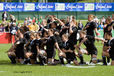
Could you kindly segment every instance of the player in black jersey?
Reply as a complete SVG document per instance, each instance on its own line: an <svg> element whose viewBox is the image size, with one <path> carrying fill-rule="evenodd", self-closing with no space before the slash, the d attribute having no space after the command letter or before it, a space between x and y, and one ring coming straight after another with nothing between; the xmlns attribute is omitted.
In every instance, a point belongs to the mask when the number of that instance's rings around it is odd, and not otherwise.
<svg viewBox="0 0 114 76"><path fill-rule="evenodd" d="M103 60L103 65L108 65L106 64L110 62L110 60L108 56L107 58L107 63L106 60L105 53L107 53L109 49L109 45L108 44L110 40L112 37L112 32L113 26L114 24L110 22L112 22L112 19L111 18L107 18L106 20L106 24L103 26L105 26L104 29L104 39L108 41L104 43L102 56Z"/></svg>
<svg viewBox="0 0 114 76"><path fill-rule="evenodd" d="M80 49L81 44L83 43L86 47L86 49L88 53L86 54L91 55L91 59L93 63L97 63L97 49L94 43L95 39L96 40L100 41L98 40L105 42L105 40L98 38L93 36L87 35L86 34L84 31L80 31L80 40L78 41L80 41L78 45L77 45Z"/></svg>
<svg viewBox="0 0 114 76"><path fill-rule="evenodd" d="M38 52L38 56L40 64L41 65L47 64L46 63L47 56L46 58L47 55L44 47L45 47L45 41L46 40L42 39L41 40L40 33L36 33L36 38L38 41L37 45L39 46L36 46Z"/></svg>
<svg viewBox="0 0 114 76"><path fill-rule="evenodd" d="M13 46L9 49L8 54L8 55L10 59L13 64L17 62L16 61L23 64L24 60L24 54L25 56L24 51L24 49L25 39L24 39L22 34L20 34L20 38L17 34L16 37L16 41Z"/></svg>
<svg viewBox="0 0 114 76"><path fill-rule="evenodd" d="M32 64L38 63L37 62L37 57L39 50L36 48L39 46L39 42L36 38L35 32L34 34L33 31L30 35L30 40L31 40L30 44L31 48L31 51L26 53L26 57L29 58L30 58L31 65Z"/></svg>
<svg viewBox="0 0 114 76"><path fill-rule="evenodd" d="M23 34L20 34L19 40L16 41L16 45L14 46L16 46L15 51L16 57L18 61L19 62L23 64L25 56L24 47L26 41L23 36Z"/></svg>
<svg viewBox="0 0 114 76"><path fill-rule="evenodd" d="M15 45L10 46L12 47L7 51L8 56L11 61L12 64L16 64L16 57L15 50L15 46L17 42L16 41L19 40L19 36L17 35L16 34L15 39L16 40L14 44Z"/></svg>
<svg viewBox="0 0 114 76"><path fill-rule="evenodd" d="M68 38L66 34L63 34L62 37L63 42L63 46L62 49L65 54L66 55L62 55L66 58L68 64L72 63L71 62L72 60L75 65L79 65L77 60L73 46L71 46L68 40Z"/></svg>
<svg viewBox="0 0 114 76"><path fill-rule="evenodd" d="M61 51L63 47L63 42L61 37L59 33L59 31L55 31L54 35L59 47L60 47ZM65 57L59 56L60 61L63 66L64 64L63 58Z"/></svg>
<svg viewBox="0 0 114 76"><path fill-rule="evenodd" d="M50 30L49 28L48 33L49 37L47 39L46 46L46 50L48 62L48 64L53 64L54 63L54 59L55 47L55 45L58 50L60 55L61 52L62 53L61 49L60 49L56 40L53 33L53 30Z"/></svg>
<svg viewBox="0 0 114 76"><path fill-rule="evenodd" d="M97 26L95 22L93 20L94 16L91 14L89 15L88 16L88 21L83 30L86 30L87 31L87 35L95 36L94 33L95 30L96 35L100 35L99 34L97 31Z"/></svg>
<svg viewBox="0 0 114 76"><path fill-rule="evenodd" d="M112 60L111 65L114 65L114 38L112 38L109 43L110 46L109 55Z"/></svg>

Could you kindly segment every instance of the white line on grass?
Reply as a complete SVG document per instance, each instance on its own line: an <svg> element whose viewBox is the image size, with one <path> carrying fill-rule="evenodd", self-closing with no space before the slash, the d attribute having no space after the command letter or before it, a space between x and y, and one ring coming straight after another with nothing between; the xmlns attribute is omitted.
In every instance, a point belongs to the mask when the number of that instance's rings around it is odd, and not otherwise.
<svg viewBox="0 0 114 76"><path fill-rule="evenodd" d="M74 68L94 68L96 66L75 66L69 65L71 66L67 66L65 67Z"/></svg>
<svg viewBox="0 0 114 76"><path fill-rule="evenodd" d="M1 72L7 72L5 71L0 71Z"/></svg>

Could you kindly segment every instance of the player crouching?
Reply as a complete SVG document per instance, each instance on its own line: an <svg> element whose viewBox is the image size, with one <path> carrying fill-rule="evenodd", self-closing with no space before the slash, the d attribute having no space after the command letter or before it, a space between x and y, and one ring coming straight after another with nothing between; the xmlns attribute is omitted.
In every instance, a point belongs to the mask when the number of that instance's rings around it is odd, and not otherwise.
<svg viewBox="0 0 114 76"><path fill-rule="evenodd" d="M93 36L87 35L86 36L86 32L82 31L80 31L80 37L79 44L77 46L79 49L79 51L81 46L83 43L86 47L87 53L85 54L91 55L91 62L93 63L97 63L97 49L94 43L95 40L100 41L98 40L105 42L105 40L103 39L98 38ZM80 50L80 52L81 52L81 51Z"/></svg>
<svg viewBox="0 0 114 76"><path fill-rule="evenodd" d="M30 63L32 64L36 64L37 62L37 57L38 57L40 64L40 65L44 65L46 62L46 55L47 55L43 47L43 43L41 39L40 38L39 34L38 33L34 34L36 33L31 33L30 38L31 42L30 43L31 48L30 52L26 52L26 57L29 61L30 58Z"/></svg>
<svg viewBox="0 0 114 76"><path fill-rule="evenodd" d="M8 56L10 59L12 64L16 64L16 62L18 62L22 64L23 64L24 60L24 47L25 41L22 34L21 33L19 37L17 34L16 38L16 42L15 42L13 46L12 44L12 47L8 50L7 54L8 52Z"/></svg>

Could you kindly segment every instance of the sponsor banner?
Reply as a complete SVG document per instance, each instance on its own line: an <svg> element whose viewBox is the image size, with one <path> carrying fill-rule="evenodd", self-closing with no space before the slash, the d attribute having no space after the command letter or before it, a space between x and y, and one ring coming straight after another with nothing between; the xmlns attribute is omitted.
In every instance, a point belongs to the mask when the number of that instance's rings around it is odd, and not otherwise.
<svg viewBox="0 0 114 76"><path fill-rule="evenodd" d="M35 7L36 5L35 10L36 11L54 11L55 7L54 8L54 3L35 3Z"/></svg>
<svg viewBox="0 0 114 76"><path fill-rule="evenodd" d="M23 11L23 6L25 5L22 3L4 3L4 11Z"/></svg>
<svg viewBox="0 0 114 76"><path fill-rule="evenodd" d="M94 3L85 3L84 6L84 11L94 11L95 10L94 5L95 7Z"/></svg>
<svg viewBox="0 0 114 76"><path fill-rule="evenodd" d="M0 3L0 11L3 11L4 9L4 4L2 3Z"/></svg>
<svg viewBox="0 0 114 76"><path fill-rule="evenodd" d="M86 11L114 11L114 3L0 3L0 11L48 11L52 12L57 11L83 11L81 12Z"/></svg>
<svg viewBox="0 0 114 76"><path fill-rule="evenodd" d="M55 11L66 11L65 8L65 3L55 3Z"/></svg>
<svg viewBox="0 0 114 76"><path fill-rule="evenodd" d="M114 11L114 3L95 3L95 11Z"/></svg>
<svg viewBox="0 0 114 76"><path fill-rule="evenodd" d="M84 3L66 3L65 6L65 11L84 11Z"/></svg>
<svg viewBox="0 0 114 76"><path fill-rule="evenodd" d="M35 11L35 3L24 3L24 11Z"/></svg>

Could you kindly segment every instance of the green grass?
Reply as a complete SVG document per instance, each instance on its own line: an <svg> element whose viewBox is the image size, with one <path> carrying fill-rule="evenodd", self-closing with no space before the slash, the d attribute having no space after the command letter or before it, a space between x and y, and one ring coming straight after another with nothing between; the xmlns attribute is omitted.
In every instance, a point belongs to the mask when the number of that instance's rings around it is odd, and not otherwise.
<svg viewBox="0 0 114 76"><path fill-rule="evenodd" d="M6 52L9 48L10 48L11 44L0 44L0 76L114 76L114 67L112 66L105 66L97 65L96 67L90 68L70 68L63 66L58 65L56 66L47 66L31 65L25 65L17 64L15 65L11 64ZM102 46L101 42L96 42L96 45L98 49L98 59L99 59L103 58L101 56L102 52L102 48L103 44ZM84 55L84 59L85 61L89 61L90 60L90 56ZM82 21L82 22L85 26L86 22L86 21ZM22 23L24 21L18 21ZM57 55L56 58L58 58ZM79 59L78 60L79 62Z"/></svg>
<svg viewBox="0 0 114 76"><path fill-rule="evenodd" d="M96 67L90 68L70 68L63 66L58 65L56 66L47 66L31 65L25 65L17 64L15 65L11 64L8 58L6 53L5 52L9 49L11 45L9 44L0 44L0 76L114 76L114 67L112 66L105 66L97 65ZM102 46L101 42L96 42L96 45L98 49L98 58L102 59L101 58ZM84 55L84 57L85 61L89 61L90 60L90 56Z"/></svg>

